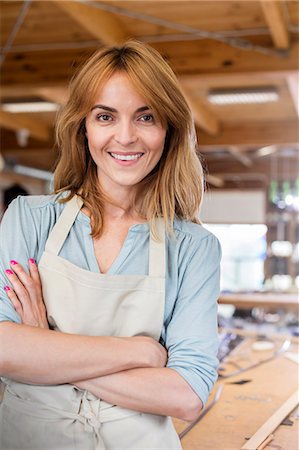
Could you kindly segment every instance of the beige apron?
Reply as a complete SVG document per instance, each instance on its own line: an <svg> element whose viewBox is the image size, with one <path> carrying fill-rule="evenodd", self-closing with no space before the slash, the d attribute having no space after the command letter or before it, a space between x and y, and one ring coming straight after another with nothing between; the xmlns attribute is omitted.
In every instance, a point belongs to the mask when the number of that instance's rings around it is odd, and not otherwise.
<svg viewBox="0 0 299 450"><path fill-rule="evenodd" d="M82 205L82 200L75 196L68 202L48 238L39 266L49 323L56 331L96 336L103 335L124 336L147 335L159 340L163 323L165 295L165 232L162 220L157 222L164 240L156 243L150 236L149 255L149 276L115 275L94 273L76 266L58 255ZM46 450L90 450L142 450L181 449L180 441L169 417L141 413L112 405L99 399L92 394L68 384L56 386L33 386L8 380L0 412L0 450Z"/></svg>

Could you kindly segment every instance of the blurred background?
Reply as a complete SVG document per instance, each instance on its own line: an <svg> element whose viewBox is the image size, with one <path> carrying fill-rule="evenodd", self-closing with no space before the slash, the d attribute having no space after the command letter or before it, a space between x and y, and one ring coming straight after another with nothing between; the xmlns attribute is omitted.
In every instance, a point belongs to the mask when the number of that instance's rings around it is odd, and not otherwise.
<svg viewBox="0 0 299 450"><path fill-rule="evenodd" d="M262 1L58 1L2 1L1 6L1 98L0 121L1 132L0 187L1 215L9 203L18 193L39 194L51 192L51 180L58 154L53 144L53 127L57 111L67 98L67 85L75 70L97 49L106 44L118 44L131 37L148 43L159 51L176 72L192 109L196 123L199 147L205 165L207 185L200 219L220 239L223 249L220 309L224 322L234 320L234 325L245 316L248 321L275 324L276 329L291 327L295 335L298 331L297 321L299 273L299 134L298 125L299 1L274 0Z"/></svg>

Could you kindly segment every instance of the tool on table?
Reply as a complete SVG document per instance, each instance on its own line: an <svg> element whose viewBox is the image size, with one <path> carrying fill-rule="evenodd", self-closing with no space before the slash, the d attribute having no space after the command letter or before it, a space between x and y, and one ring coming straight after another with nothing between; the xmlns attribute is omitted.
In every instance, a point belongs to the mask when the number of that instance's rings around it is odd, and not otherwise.
<svg viewBox="0 0 299 450"><path fill-rule="evenodd" d="M219 378L228 378L237 375L246 371L257 367L276 358L287 351L289 348L291 343L291 339L287 339L283 342L282 346L269 357L263 360L259 361L258 362L243 368L239 368L238 370L225 374L219 373Z"/></svg>
<svg viewBox="0 0 299 450"><path fill-rule="evenodd" d="M252 381L251 379L242 379L240 380L239 380L231 382L225 383L228 384L241 385L246 384Z"/></svg>
<svg viewBox="0 0 299 450"><path fill-rule="evenodd" d="M256 450L261 445L291 412L297 405L299 400L299 392L297 389L280 408L260 427L257 431L241 448L241 450Z"/></svg>
<svg viewBox="0 0 299 450"><path fill-rule="evenodd" d="M263 450L274 438L274 434L270 434L267 439L264 440L266 441L262 441L264 442L260 445L259 446L257 449L258 450Z"/></svg>
<svg viewBox="0 0 299 450"><path fill-rule="evenodd" d="M218 401L221 395L223 388L223 384L220 384L216 392L214 399L209 405L208 407L203 410L197 419L196 419L179 434L179 438L181 439L192 429L193 429L196 424L207 414Z"/></svg>
<svg viewBox="0 0 299 450"><path fill-rule="evenodd" d="M219 334L219 348L218 352L217 357L220 362L238 346L244 341L245 337L241 335L231 332L226 332L226 331Z"/></svg>

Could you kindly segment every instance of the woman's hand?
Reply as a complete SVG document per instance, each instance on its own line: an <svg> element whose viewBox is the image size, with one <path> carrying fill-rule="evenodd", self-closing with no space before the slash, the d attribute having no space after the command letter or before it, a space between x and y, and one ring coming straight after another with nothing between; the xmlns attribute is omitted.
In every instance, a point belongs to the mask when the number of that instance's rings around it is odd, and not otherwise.
<svg viewBox="0 0 299 450"><path fill-rule="evenodd" d="M165 367L167 364L168 354L166 349L157 341L151 337L147 336L142 336L137 336L130 338L136 347L137 344L136 350L137 354L143 355L145 364L144 363L143 367L159 368Z"/></svg>
<svg viewBox="0 0 299 450"><path fill-rule="evenodd" d="M49 329L49 325L47 320L46 309L43 300L41 283L37 266L34 259L29 259L29 275L20 264L14 260L10 261L10 265L13 270L9 269L5 271L7 277L13 287L5 286L5 290L7 295L21 319L23 324L42 328Z"/></svg>

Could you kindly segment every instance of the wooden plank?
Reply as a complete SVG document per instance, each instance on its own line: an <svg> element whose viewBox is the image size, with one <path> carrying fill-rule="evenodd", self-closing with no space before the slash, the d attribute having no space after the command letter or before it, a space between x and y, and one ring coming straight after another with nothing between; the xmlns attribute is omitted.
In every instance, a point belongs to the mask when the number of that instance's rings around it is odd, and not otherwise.
<svg viewBox="0 0 299 450"><path fill-rule="evenodd" d="M289 34L286 21L283 12L281 2L280 0L276 0L268 1L262 0L261 4L266 21L270 30L273 41L276 47L280 49L285 49L289 48L290 41Z"/></svg>
<svg viewBox="0 0 299 450"><path fill-rule="evenodd" d="M263 450L268 444L269 443L274 439L274 434L270 434L272 435L269 435L267 439L256 449L258 450Z"/></svg>
<svg viewBox="0 0 299 450"><path fill-rule="evenodd" d="M175 68L176 72L182 75L193 74L199 72L202 74L220 74L247 73L263 71L263 72L278 71L298 70L299 50L299 41L294 41L290 47L286 56L282 57L262 53L250 50L244 51L231 47L226 44L209 40L204 41L156 43L152 44L156 49L166 56L171 65Z"/></svg>
<svg viewBox="0 0 299 450"><path fill-rule="evenodd" d="M34 120L25 114L15 114L0 110L0 126L12 130L17 131L21 129L27 129L32 136L40 140L44 141L48 141L50 138L50 132L48 127L44 123Z"/></svg>
<svg viewBox="0 0 299 450"><path fill-rule="evenodd" d="M264 146L272 144L278 145L281 144L297 144L299 138L298 121L296 120L278 121L266 121L254 122L227 124L223 123L220 132L216 137L200 131L198 131L198 142L201 147L212 147L216 148L220 146L252 146Z"/></svg>
<svg viewBox="0 0 299 450"><path fill-rule="evenodd" d="M91 35L82 27L78 27L78 23L70 19L69 15L62 12L53 1L32 1L29 9L26 15L24 25L19 30L13 43L13 47L21 45L31 45L36 43L40 44L45 43L74 42L91 39ZM6 40L14 25L17 19L22 2L18 1L0 1L1 13L2 22L1 20L0 34L4 36L3 41Z"/></svg>
<svg viewBox="0 0 299 450"><path fill-rule="evenodd" d="M232 29L236 29L238 25L242 24L242 29L264 27L264 21L260 11L258 2L254 1L235 0L231 1L215 0L192 0L194 1L186 0L181 1L165 0L144 1L120 0L111 2L114 6L118 6L134 12L164 19L174 23L174 28L165 30L166 33L174 32L176 23L182 23L197 28L210 31L219 31ZM128 27L136 36L164 32L162 28L145 21L137 21L129 17L126 20Z"/></svg>
<svg viewBox="0 0 299 450"><path fill-rule="evenodd" d="M259 445L264 442L267 438L280 424L292 411L297 405L299 400L299 392L297 389L287 400L258 430L241 448L241 450L256 450Z"/></svg>
<svg viewBox="0 0 299 450"><path fill-rule="evenodd" d="M127 34L120 20L114 15L105 11L91 7L90 5L72 1L52 0L56 2L57 6L67 13L77 22L99 40L105 44L111 45L121 43L127 39Z"/></svg>
<svg viewBox="0 0 299 450"><path fill-rule="evenodd" d="M188 76L188 83L184 87L193 89L194 85L200 80L205 80L206 84L211 80L214 85L220 81L220 86L228 80L231 75L233 83L247 85L245 77L249 80L257 80L260 76L260 84L265 84L266 74L270 84L277 78L281 79L283 74L298 71L299 49L299 42L293 42L287 57L282 58L233 49L224 44L209 41L205 41L205 45L200 41L195 47L194 42L181 43L177 42L160 45L153 45L165 56L180 77ZM96 48L86 49L70 49L27 52L21 52L16 59L15 53L8 53L2 68L2 85L17 84L34 84L42 82L55 84L65 82L69 79L76 65L87 58ZM242 76L240 83L236 80Z"/></svg>

